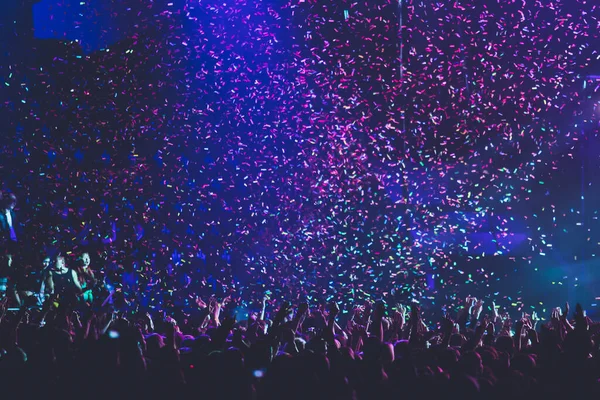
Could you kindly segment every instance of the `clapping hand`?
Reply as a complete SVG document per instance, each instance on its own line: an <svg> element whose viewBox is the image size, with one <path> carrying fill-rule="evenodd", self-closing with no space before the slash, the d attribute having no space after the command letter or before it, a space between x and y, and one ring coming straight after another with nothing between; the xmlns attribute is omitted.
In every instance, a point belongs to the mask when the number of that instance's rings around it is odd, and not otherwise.
<svg viewBox="0 0 600 400"><path fill-rule="evenodd" d="M465 300L465 307L471 314L472 310L472 309L477 301L478 300L474 297L468 296Z"/></svg>

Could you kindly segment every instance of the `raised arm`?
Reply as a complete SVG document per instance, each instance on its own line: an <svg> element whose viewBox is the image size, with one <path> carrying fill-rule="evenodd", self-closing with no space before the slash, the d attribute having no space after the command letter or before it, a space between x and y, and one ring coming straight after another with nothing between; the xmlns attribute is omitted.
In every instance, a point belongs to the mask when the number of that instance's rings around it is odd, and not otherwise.
<svg viewBox="0 0 600 400"><path fill-rule="evenodd" d="M422 329L423 324L421 320L420 311L420 306L416 303L412 303L411 306L410 318L409 325L410 329L409 338L409 343L414 346L420 344L422 338L421 335L423 328Z"/></svg>
<svg viewBox="0 0 600 400"><path fill-rule="evenodd" d="M477 300L474 305L472 309L472 315L471 313L472 322L475 323L479 320L483 309L484 300Z"/></svg>
<svg viewBox="0 0 600 400"><path fill-rule="evenodd" d="M336 302L332 302L330 305L330 309L328 317L328 323L327 327L333 339L335 336L335 322L336 318L339 313L339 307Z"/></svg>
<svg viewBox="0 0 600 400"><path fill-rule="evenodd" d="M266 302L267 298L265 295L262 300L261 306L261 310L259 318L259 320L264 321L265 317L266 307Z"/></svg>
<svg viewBox="0 0 600 400"><path fill-rule="evenodd" d="M372 335L378 338L380 342L383 342L384 336L383 324L383 320L385 312L385 304L382 302L377 302L374 311L372 315L372 323L370 327L370 331Z"/></svg>
<svg viewBox="0 0 600 400"><path fill-rule="evenodd" d="M309 308L308 303L304 302L299 305L296 314L292 323L292 328L295 334L300 328L308 312Z"/></svg>
<svg viewBox="0 0 600 400"><path fill-rule="evenodd" d="M398 340L402 338L402 333L405 326L406 320L406 308L401 304L397 304L391 322L392 322L391 327L389 334L389 339L393 341Z"/></svg>
<svg viewBox="0 0 600 400"><path fill-rule="evenodd" d="M81 292L83 291L79 280L77 272L75 270L71 270L72 278L74 282L75 286L79 292Z"/></svg>

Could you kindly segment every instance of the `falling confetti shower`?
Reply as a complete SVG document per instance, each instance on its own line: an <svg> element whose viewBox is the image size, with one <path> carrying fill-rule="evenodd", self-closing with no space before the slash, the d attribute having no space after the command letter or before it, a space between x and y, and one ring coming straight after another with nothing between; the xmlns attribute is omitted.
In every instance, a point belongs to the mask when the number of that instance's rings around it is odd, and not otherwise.
<svg viewBox="0 0 600 400"><path fill-rule="evenodd" d="M599 82L590 78L598 64L600 9L593 1L403 2L321 2L298 0L285 3L236 1L226 2L189 2L183 9L168 5L124 10L136 18L136 32L106 49L82 56L77 42L63 42L40 52L39 63L14 62L3 76L9 139L2 146L2 180L19 194L33 245L76 252L89 242L117 269L135 262L140 282L174 287L180 273L190 277L194 286L252 294L271 290L281 295L359 299L390 294L416 298L455 293L464 285L483 286L509 276L511 269L497 271L460 265L492 257L525 264L554 252L596 255L598 246L597 205L581 206L580 163L582 144L594 135L592 103L599 100ZM113 227L117 241L105 245ZM591 179L583 190L594 194ZM573 249L575 239L586 243Z"/></svg>

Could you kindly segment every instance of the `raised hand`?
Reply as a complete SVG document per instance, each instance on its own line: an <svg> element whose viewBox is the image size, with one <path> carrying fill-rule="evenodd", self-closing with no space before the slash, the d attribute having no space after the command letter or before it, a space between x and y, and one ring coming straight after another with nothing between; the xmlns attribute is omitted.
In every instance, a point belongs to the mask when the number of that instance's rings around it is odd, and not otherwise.
<svg viewBox="0 0 600 400"><path fill-rule="evenodd" d="M209 313L213 314L216 310L218 306L218 304L217 299L213 296L212 295L209 299L208 305Z"/></svg>
<svg viewBox="0 0 600 400"><path fill-rule="evenodd" d="M340 310L338 304L335 302L331 302L329 305L329 313L330 317L334 318L338 315Z"/></svg>
<svg viewBox="0 0 600 400"><path fill-rule="evenodd" d="M444 334L445 335L451 335L453 331L455 322L450 318L446 316L442 319L441 323L441 327Z"/></svg>
<svg viewBox="0 0 600 400"><path fill-rule="evenodd" d="M531 319L530 321L529 316L525 316L527 317L523 318L523 325L525 329L525 335L528 330L533 329L533 325Z"/></svg>
<svg viewBox="0 0 600 400"><path fill-rule="evenodd" d="M201 296L196 296L196 297L195 301L198 306L198 307L202 308L206 308L207 306L207 304L199 297Z"/></svg>
<svg viewBox="0 0 600 400"><path fill-rule="evenodd" d="M538 342L538 335L535 329L529 329L527 333L527 335L532 344L537 344Z"/></svg>
<svg viewBox="0 0 600 400"><path fill-rule="evenodd" d="M309 306L308 303L304 302L302 302L298 307L297 314L301 316L303 316L307 314L309 310Z"/></svg>
<svg viewBox="0 0 600 400"><path fill-rule="evenodd" d="M524 323L522 319L516 322L514 326L515 337L521 338L523 336L524 330Z"/></svg>
<svg viewBox="0 0 600 400"><path fill-rule="evenodd" d="M495 322L500 318L497 307L494 301L492 301L491 306L492 315L493 319L493 322Z"/></svg>
<svg viewBox="0 0 600 400"><path fill-rule="evenodd" d="M561 310L559 307L555 307L557 308L552 309L551 316L551 325L552 325L554 329L559 329L561 316Z"/></svg>
<svg viewBox="0 0 600 400"><path fill-rule="evenodd" d="M415 302L411 304L410 321L409 320L410 328L410 340L414 342L419 340L420 335L423 331L422 327L422 323L420 315L420 307L418 303Z"/></svg>
<svg viewBox="0 0 600 400"><path fill-rule="evenodd" d="M83 327L80 314L78 311L73 311L72 314L72 319L76 322L78 327Z"/></svg>
<svg viewBox="0 0 600 400"><path fill-rule="evenodd" d="M485 333L493 337L495 332L495 327L494 323L490 321L487 325L487 327Z"/></svg>
<svg viewBox="0 0 600 400"><path fill-rule="evenodd" d="M570 307L568 302L566 302L565 305L564 312L563 310L562 317L567 320L569 312L570 311Z"/></svg>
<svg viewBox="0 0 600 400"><path fill-rule="evenodd" d="M282 304L275 317L274 320L277 324L281 323L289 313L291 309L291 303L285 300Z"/></svg>
<svg viewBox="0 0 600 400"><path fill-rule="evenodd" d="M470 313L472 309L477 301L478 300L474 297L468 296L465 300L465 307Z"/></svg>
<svg viewBox="0 0 600 400"><path fill-rule="evenodd" d="M483 320L475 329L475 338L479 340L478 341L482 338L484 334L487 330L489 325L487 320Z"/></svg>
<svg viewBox="0 0 600 400"><path fill-rule="evenodd" d="M165 325L165 332L167 340L166 343L168 347L166 347L175 350L176 348L176 344L175 335L177 331L177 328L176 323L174 319L168 316L165 320L166 324Z"/></svg>
<svg viewBox="0 0 600 400"><path fill-rule="evenodd" d="M164 320L166 324L170 325L177 326L177 323L175 319L169 316L165 316Z"/></svg>
<svg viewBox="0 0 600 400"><path fill-rule="evenodd" d="M501 334L506 336L510 336L511 334L512 322L511 318L507 315L504 319L503 321L503 325Z"/></svg>
<svg viewBox="0 0 600 400"><path fill-rule="evenodd" d="M415 302L413 302L410 307L411 310L410 311L411 318L415 317L419 318L420 308L419 304Z"/></svg>
<svg viewBox="0 0 600 400"><path fill-rule="evenodd" d="M578 303L576 306L575 317L575 324L576 322L575 329L578 330L583 330L587 331L589 328L589 324L588 319L587 319L583 310L582 306Z"/></svg>
<svg viewBox="0 0 600 400"><path fill-rule="evenodd" d="M373 304L371 301L367 300L368 301L365 301L363 309L363 314L365 318L369 318L371 315L373 308Z"/></svg>
<svg viewBox="0 0 600 400"><path fill-rule="evenodd" d="M399 311L395 311L392 319L394 327L398 330L400 330L404 327L405 323L405 316L403 312Z"/></svg>
<svg viewBox="0 0 600 400"><path fill-rule="evenodd" d="M223 307L227 305L231 300L231 296L229 294L228 296L224 298L221 302L221 306Z"/></svg>
<svg viewBox="0 0 600 400"><path fill-rule="evenodd" d="M475 301L472 307L472 315L475 319L479 319L481 313L483 309L484 300L478 300L474 298L473 298Z"/></svg>
<svg viewBox="0 0 600 400"><path fill-rule="evenodd" d="M375 306L375 308L373 314L374 318L382 319L385 315L385 308L386 310L385 303L382 301L378 301Z"/></svg>
<svg viewBox="0 0 600 400"><path fill-rule="evenodd" d="M408 315L408 309L405 305L401 304L397 304L396 309L397 307L398 312L399 312L405 320Z"/></svg>

